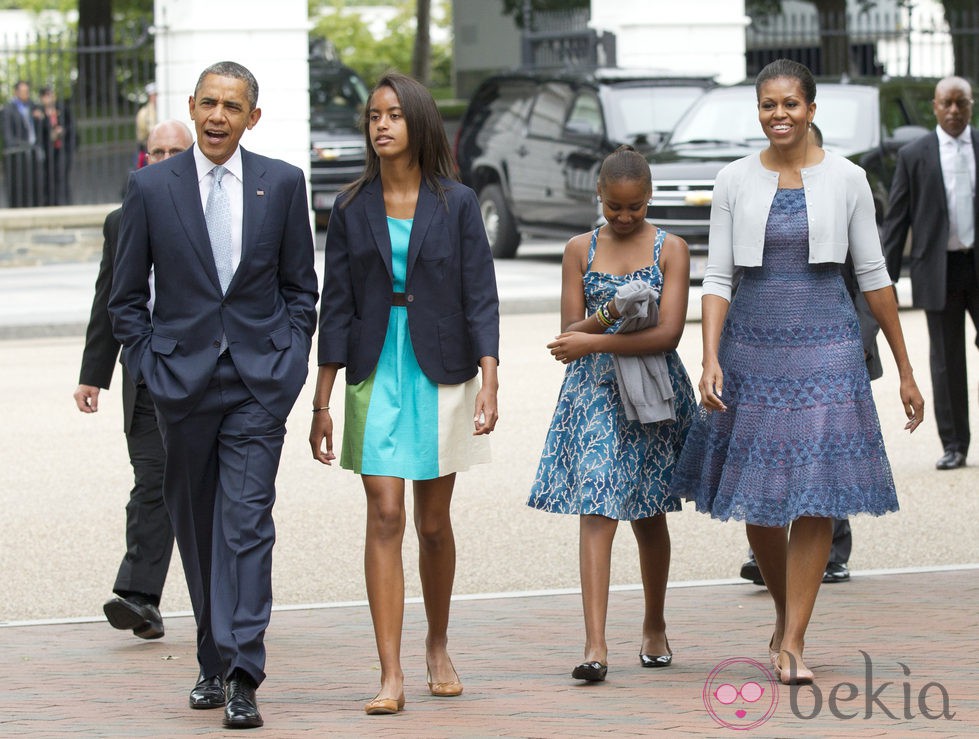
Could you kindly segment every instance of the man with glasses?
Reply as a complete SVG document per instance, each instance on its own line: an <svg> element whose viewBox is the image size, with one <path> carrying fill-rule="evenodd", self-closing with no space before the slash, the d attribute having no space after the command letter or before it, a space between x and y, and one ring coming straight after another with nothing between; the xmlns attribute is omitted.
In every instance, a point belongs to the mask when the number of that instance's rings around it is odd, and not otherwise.
<svg viewBox="0 0 979 739"><path fill-rule="evenodd" d="M911 230L910 270L913 306L925 310L930 344L930 365L936 422L945 454L935 464L940 471L964 467L970 439L965 339L965 317L967 312L979 330L979 262L975 252L976 200L976 162L979 157L979 135L971 124L973 105L971 85L964 79L950 75L936 85L933 107L938 123L936 130L900 149L890 195L890 209L884 221L882 241L891 279L898 280L907 234Z"/></svg>
<svg viewBox="0 0 979 739"><path fill-rule="evenodd" d="M154 406L145 385L136 386L124 365L121 372L124 427L134 481L126 511L126 553L119 568L113 588L115 596L104 604L103 609L107 619L114 628L126 630L143 639L156 639L165 635L159 605L172 554L174 536L163 496L164 451ZM99 411L100 389L109 387L121 345L113 336L108 306L122 208L108 214L104 223L104 246L83 354L78 387L73 395L79 410L85 414ZM187 126L181 121L171 120L154 125L148 136L148 165L161 162L192 147L193 138Z"/></svg>

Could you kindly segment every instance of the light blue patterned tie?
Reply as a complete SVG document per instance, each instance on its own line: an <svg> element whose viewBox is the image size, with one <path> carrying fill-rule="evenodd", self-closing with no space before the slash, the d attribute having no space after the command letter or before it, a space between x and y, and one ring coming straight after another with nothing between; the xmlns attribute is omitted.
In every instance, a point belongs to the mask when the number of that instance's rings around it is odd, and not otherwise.
<svg viewBox="0 0 979 739"><path fill-rule="evenodd" d="M232 262L231 214L230 199L227 191L222 185L222 178L228 171L226 167L219 165L211 169L214 179L205 208L205 218L213 255L222 293L225 293L233 275ZM229 347L226 335L222 333L219 351L223 353Z"/></svg>
<svg viewBox="0 0 979 739"><path fill-rule="evenodd" d="M955 209L957 224L957 235L963 246L969 247L973 246L974 232L973 196L972 180L969 167L967 144L958 140L957 145L954 192L955 196Z"/></svg>
<svg viewBox="0 0 979 739"><path fill-rule="evenodd" d="M232 262L231 214L230 199L227 191L222 185L222 178L229 171L224 166L218 165L212 169L214 180L207 201L204 214L212 250L222 292L225 293L233 275Z"/></svg>

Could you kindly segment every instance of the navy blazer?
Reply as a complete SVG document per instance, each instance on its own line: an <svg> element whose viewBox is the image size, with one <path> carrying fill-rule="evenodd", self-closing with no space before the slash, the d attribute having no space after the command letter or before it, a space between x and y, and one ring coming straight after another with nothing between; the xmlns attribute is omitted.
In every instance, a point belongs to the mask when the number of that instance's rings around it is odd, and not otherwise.
<svg viewBox="0 0 979 739"><path fill-rule="evenodd" d="M222 333L227 336L231 356L243 381L259 403L274 417L285 420L306 378L318 295L305 180L300 168L242 150L243 176L242 256L226 294L222 294L203 214L193 149L132 173L124 203L109 306L114 334L123 346L123 360L136 383L144 381L159 411L167 420L178 421L192 410L206 390L218 360ZM148 273L154 267L156 295L152 318L146 306L149 296Z"/></svg>
<svg viewBox="0 0 979 739"><path fill-rule="evenodd" d="M409 242L405 288L409 330L414 352L423 373L437 384L459 384L477 375L479 360L486 355L499 359L499 306L493 260L474 191L459 183L444 179L446 203L425 183L420 187ZM346 366L346 382L353 384L366 380L377 364L386 333L393 295L392 250L380 177L366 184L354 198L342 193L331 212L325 251L325 275L319 323L318 363Z"/></svg>
<svg viewBox="0 0 979 739"><path fill-rule="evenodd" d="M945 309L947 294L947 246L949 238L949 216L937 134L933 131L905 145L899 151L890 193L889 209L882 226L882 242L890 278L896 282L900 274L904 249L909 228L912 236L909 264L912 289L912 303L915 308L936 311ZM979 164L979 131L972 127L973 152ZM973 267L979 278L979 263L975 248L972 252ZM974 197L975 223L979 224L979 204Z"/></svg>

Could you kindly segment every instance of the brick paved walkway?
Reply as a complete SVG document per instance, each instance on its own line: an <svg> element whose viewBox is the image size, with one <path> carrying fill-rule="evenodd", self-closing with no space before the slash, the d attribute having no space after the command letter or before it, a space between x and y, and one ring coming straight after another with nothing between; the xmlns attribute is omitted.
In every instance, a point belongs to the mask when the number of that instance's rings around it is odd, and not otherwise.
<svg viewBox="0 0 979 739"><path fill-rule="evenodd" d="M609 611L609 680L586 686L568 678L581 650L580 598L576 593L460 600L453 604L450 648L466 689L459 699L437 699L427 695L423 658L424 616L421 604L408 604L403 659L406 676L407 710L396 716L367 717L361 706L374 692L378 678L368 609L360 605L275 611L268 636L268 679L258 693L266 726L253 734L278 737L307 736L528 737L675 734L745 736L714 722L702 699L705 681L718 664L737 657L765 663L770 617L769 599L764 589L741 583L670 587L666 605L675 664L666 670L641 669L637 659L642 596L636 589L612 592ZM808 664L816 671L819 699L811 687L774 686L779 701L773 708L767 677L749 662L732 662L714 683L758 680L767 691L756 704L710 705L720 719L742 727L772 711L770 718L749 732L754 736L967 736L979 733L979 713L976 624L979 611L979 569L929 573L855 575L849 584L823 586L809 635ZM185 697L196 675L192 618L169 617L165 639L148 643L114 630L104 622L0 627L0 652L5 669L0 688L0 734L37 737L198 736L221 732L221 711L190 711ZM954 719L926 718L921 708L937 716L942 710L943 688ZM878 702L868 700L866 658L872 661L871 689ZM733 714L738 707L748 710L743 720Z"/></svg>

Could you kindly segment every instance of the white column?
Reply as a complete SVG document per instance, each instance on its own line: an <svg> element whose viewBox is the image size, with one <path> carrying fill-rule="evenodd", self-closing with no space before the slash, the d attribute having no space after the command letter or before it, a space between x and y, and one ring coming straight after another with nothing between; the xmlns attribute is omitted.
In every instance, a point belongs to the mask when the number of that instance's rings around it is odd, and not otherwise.
<svg viewBox="0 0 979 739"><path fill-rule="evenodd" d="M714 74L721 83L735 83L745 79L745 27L749 21L744 12L744 0L697 0L693 2L676 2L672 0L592 0L590 26L600 31L610 31L616 34L618 66L657 69L683 73Z"/></svg>
<svg viewBox="0 0 979 739"><path fill-rule="evenodd" d="M193 130L188 104L201 71L214 62L232 61L242 64L255 75L259 86L258 106L263 111L260 122L243 136L240 144L250 151L287 161L309 173L309 125L307 0L207 0L155 0L157 83L159 88L158 119L174 118L187 121Z"/></svg>

